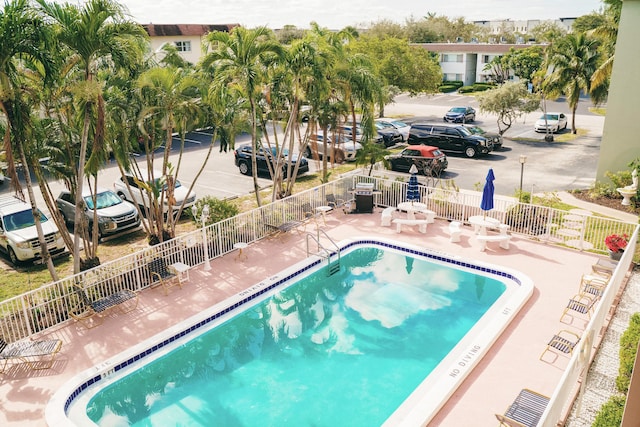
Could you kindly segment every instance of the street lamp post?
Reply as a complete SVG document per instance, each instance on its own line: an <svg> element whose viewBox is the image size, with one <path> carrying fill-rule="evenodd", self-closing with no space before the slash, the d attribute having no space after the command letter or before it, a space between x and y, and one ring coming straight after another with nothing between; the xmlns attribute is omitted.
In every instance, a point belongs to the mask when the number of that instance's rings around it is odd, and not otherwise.
<svg viewBox="0 0 640 427"><path fill-rule="evenodd" d="M208 272L211 268L209 260L209 252L207 236L206 229L206 222L209 216L209 206L206 204L204 204L201 211L202 233L202 237L204 248L204 270Z"/></svg>
<svg viewBox="0 0 640 427"><path fill-rule="evenodd" d="M520 155L519 160L519 161L521 165L520 182L519 195L519 202L523 201L522 200L523 182L523 176L524 166L526 162L527 156L525 155Z"/></svg>

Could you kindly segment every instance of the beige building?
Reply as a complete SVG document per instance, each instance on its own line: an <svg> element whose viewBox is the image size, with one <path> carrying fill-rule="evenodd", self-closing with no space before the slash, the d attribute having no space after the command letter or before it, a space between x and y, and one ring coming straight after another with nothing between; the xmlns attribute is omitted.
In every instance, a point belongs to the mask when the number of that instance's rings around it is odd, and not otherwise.
<svg viewBox="0 0 640 427"><path fill-rule="evenodd" d="M215 31L223 31L228 32L240 24L203 25L197 24L141 24L150 37L151 48L153 52L159 52L165 44L174 44L181 56L187 61L193 64L197 63L203 55L203 48L206 34Z"/></svg>
<svg viewBox="0 0 640 427"><path fill-rule="evenodd" d="M615 172L629 169L628 164L635 159L640 158L640 103L640 86L635 83L637 70L640 69L640 57L638 45L640 38L640 0L623 0L622 10L619 27L615 53L615 59L611 77L605 121L598 165L597 170L596 181L606 181L605 175L606 171Z"/></svg>

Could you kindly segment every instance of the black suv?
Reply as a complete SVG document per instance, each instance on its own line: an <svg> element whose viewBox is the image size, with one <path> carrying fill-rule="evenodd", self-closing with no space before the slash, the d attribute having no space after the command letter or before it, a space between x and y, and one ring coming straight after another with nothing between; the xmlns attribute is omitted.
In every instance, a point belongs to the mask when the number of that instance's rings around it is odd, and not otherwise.
<svg viewBox="0 0 640 427"><path fill-rule="evenodd" d="M444 151L448 151L464 153L467 157L471 158L481 154L486 154L493 150L493 145L491 141L484 137L472 134L468 129L461 125L457 125L416 123L411 125L408 141L408 145L419 145L417 144L429 145L437 147Z"/></svg>
<svg viewBox="0 0 640 427"><path fill-rule="evenodd" d="M245 175L250 175L252 165L251 156L252 148L250 144L240 146L234 151L235 161L235 165L239 167L239 171ZM256 160L258 173L269 173L269 168L267 162L267 158L272 162L272 166L275 162L276 148L272 146L271 150L263 148L260 148L256 156ZM296 163L299 163L298 175L308 172L309 170L308 160L304 157L299 157L298 155L294 154L292 158L292 167L295 167ZM287 173L287 169L286 162L283 162L283 170L285 177ZM282 153L284 157L288 157L288 150L284 149Z"/></svg>

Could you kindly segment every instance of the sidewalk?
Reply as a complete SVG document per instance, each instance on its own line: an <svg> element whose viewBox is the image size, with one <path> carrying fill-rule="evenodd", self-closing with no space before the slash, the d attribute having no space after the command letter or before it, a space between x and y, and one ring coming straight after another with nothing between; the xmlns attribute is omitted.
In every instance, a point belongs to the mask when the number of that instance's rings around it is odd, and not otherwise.
<svg viewBox="0 0 640 427"><path fill-rule="evenodd" d="M565 191L561 191L557 193L562 202L596 213L620 220L632 223L637 224L639 219L638 215L633 214L610 208L578 199Z"/></svg>

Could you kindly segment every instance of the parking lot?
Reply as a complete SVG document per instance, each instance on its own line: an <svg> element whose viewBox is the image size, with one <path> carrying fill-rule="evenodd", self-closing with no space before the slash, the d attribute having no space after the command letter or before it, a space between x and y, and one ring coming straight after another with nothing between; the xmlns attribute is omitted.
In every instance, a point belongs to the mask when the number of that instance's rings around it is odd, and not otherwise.
<svg viewBox="0 0 640 427"><path fill-rule="evenodd" d="M587 112L587 102L582 102L576 119L577 127L587 130L587 135L565 143L544 143L544 134L536 134L533 130L533 123L542 112L532 113L518 120L506 134L503 148L488 155L470 159L461 154L447 153L449 165L442 178L451 179L458 187L471 190L480 189L489 168L494 168L496 194L513 195L520 185L521 172L523 189L527 191L541 192L587 188L594 182L604 118ZM396 103L387 106L385 115L402 118L409 122L424 121L441 121L445 112L453 105L472 105L478 112L475 123L489 131L497 131L496 117L486 115L479 111L475 98L457 95L441 95L410 97L402 95L398 97ZM214 142L212 154L194 188L198 196L208 195L222 199L233 198L253 191L253 178L240 173L234 163L234 151L220 152L218 142ZM212 133L209 129L189 133L184 142L184 153L178 176L183 185L190 185L201 167L211 143ZM112 161L99 174L99 186L113 188L113 182L119 177L119 169ZM171 163L176 167L181 141L174 137L171 154ZM547 105L547 111L562 111L567 113L568 107L563 101ZM236 146L250 142L249 134L241 134L236 139ZM63 189L63 183L54 181L50 185L55 195ZM259 177L260 187L267 187L272 184L268 177ZM321 166L318 162L310 161L311 173ZM0 189L0 193L8 193L9 187L6 182ZM527 156L526 163L522 167L519 160L521 155ZM406 173L389 172L390 176L397 175L407 177ZM40 199L39 206L45 206Z"/></svg>

